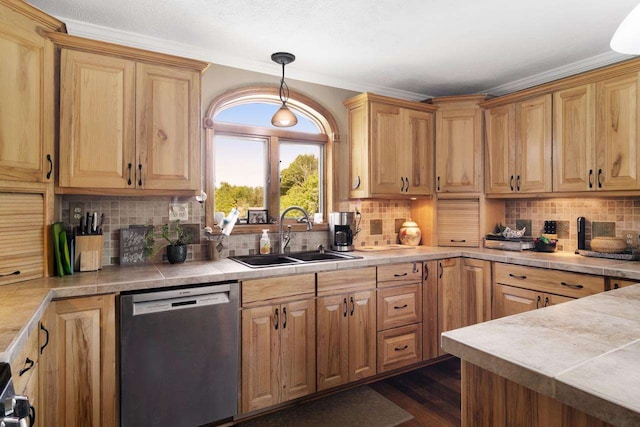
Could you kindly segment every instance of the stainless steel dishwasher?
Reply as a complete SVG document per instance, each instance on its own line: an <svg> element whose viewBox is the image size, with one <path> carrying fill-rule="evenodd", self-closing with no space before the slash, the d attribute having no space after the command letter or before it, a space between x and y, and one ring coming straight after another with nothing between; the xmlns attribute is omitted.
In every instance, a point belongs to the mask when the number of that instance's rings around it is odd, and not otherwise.
<svg viewBox="0 0 640 427"><path fill-rule="evenodd" d="M157 426L174 426L195 427L234 416L237 412L239 310L237 282L225 282L194 287L150 292L122 293L120 300L120 416L122 427Z"/></svg>

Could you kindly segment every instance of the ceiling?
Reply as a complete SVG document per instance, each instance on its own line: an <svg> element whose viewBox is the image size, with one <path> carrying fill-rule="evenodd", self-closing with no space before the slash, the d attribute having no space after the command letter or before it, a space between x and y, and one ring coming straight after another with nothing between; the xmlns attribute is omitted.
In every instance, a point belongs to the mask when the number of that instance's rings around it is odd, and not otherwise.
<svg viewBox="0 0 640 427"><path fill-rule="evenodd" d="M279 74L281 68L270 60L270 54L277 51L293 52L298 59L286 69L286 77L358 91L368 91L409 99L421 99L432 96L478 93L502 94L629 58L610 51L609 42L618 25L639 0L538 0L534 1L494 0L403 0L272 0L268 1L216 0L54 0L26 0L34 5L66 22L70 33L205 60L219 64L272 74Z"/></svg>

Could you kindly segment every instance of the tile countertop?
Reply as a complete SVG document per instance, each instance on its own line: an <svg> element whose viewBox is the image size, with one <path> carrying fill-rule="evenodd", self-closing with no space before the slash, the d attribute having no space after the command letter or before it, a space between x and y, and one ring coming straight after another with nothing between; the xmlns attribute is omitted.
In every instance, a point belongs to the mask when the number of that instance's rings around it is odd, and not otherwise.
<svg viewBox="0 0 640 427"><path fill-rule="evenodd" d="M149 289L230 280L241 280L372 266L403 262L433 260L454 257L464 257L546 268L640 280L640 262L627 262L585 257L566 253L511 252L479 248L421 247L414 249L393 250L374 252L353 252L362 259L251 269L231 260L202 261L176 265L164 264L150 264L124 267L110 266L96 272L77 273L71 276L43 278L11 285L0 286L0 361L7 361L21 349L29 333L35 328L49 302L53 299L85 296L134 290Z"/></svg>
<svg viewBox="0 0 640 427"><path fill-rule="evenodd" d="M442 344L444 350L464 360L617 426L640 426L640 284L568 302L443 333Z"/></svg>

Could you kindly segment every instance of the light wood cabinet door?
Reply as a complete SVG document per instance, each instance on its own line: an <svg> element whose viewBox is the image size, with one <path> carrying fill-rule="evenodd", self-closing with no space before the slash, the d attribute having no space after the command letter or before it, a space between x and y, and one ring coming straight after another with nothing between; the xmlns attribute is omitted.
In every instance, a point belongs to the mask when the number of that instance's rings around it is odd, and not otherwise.
<svg viewBox="0 0 640 427"><path fill-rule="evenodd" d="M54 314L53 324L49 330L50 336L51 357L55 358L55 369L45 367L46 387L43 399L54 406L44 420L44 424L50 426L116 426L116 392L115 299L114 294L61 300L52 302Z"/></svg>
<svg viewBox="0 0 640 427"><path fill-rule="evenodd" d="M553 95L553 191L588 191L595 190L595 120L596 116L595 93L595 84L585 85L556 92Z"/></svg>
<svg viewBox="0 0 640 427"><path fill-rule="evenodd" d="M429 261L424 263L423 268L424 275L423 288L423 305L422 309L423 315L423 359L428 360L437 357L440 346L438 328L438 309L437 286L437 281L438 261Z"/></svg>
<svg viewBox="0 0 640 427"><path fill-rule="evenodd" d="M60 163L59 186L64 187L97 188L135 188L135 99L134 95L135 77L135 63L130 60L78 51L63 49L61 55L61 77L60 134Z"/></svg>
<svg viewBox="0 0 640 427"><path fill-rule="evenodd" d="M436 217L437 225L436 233L438 246L473 247L480 247L480 204L479 199L462 199L438 200Z"/></svg>
<svg viewBox="0 0 640 427"><path fill-rule="evenodd" d="M485 111L486 140L486 156L485 160L486 186L486 192L491 194L506 193L512 193L515 189L515 104L508 104L503 106L490 109Z"/></svg>
<svg viewBox="0 0 640 427"><path fill-rule="evenodd" d="M552 149L551 140L552 136L551 121L551 95L549 94L521 102L516 104L516 173L516 191L521 193L534 192L550 192L552 188Z"/></svg>
<svg viewBox="0 0 640 427"><path fill-rule="evenodd" d="M440 346L440 335L444 332L464 326L462 323L462 286L460 286L460 258L451 258L438 261L437 276L438 317L438 354L441 355L445 354Z"/></svg>
<svg viewBox="0 0 640 427"><path fill-rule="evenodd" d="M536 309L542 307L542 294L532 290L518 288L495 283L493 286L493 306L492 311L493 315L493 319L495 319Z"/></svg>
<svg viewBox="0 0 640 427"><path fill-rule="evenodd" d="M574 298L551 294L544 294L543 297L543 302L542 306L545 307L572 301L576 299Z"/></svg>
<svg viewBox="0 0 640 427"><path fill-rule="evenodd" d="M2 28L0 38L0 179L23 181L34 181L53 182L54 128L55 115L54 110L54 45L38 33L39 26L4 6L0 6L2 18Z"/></svg>
<svg viewBox="0 0 640 427"><path fill-rule="evenodd" d="M404 193L411 195L429 195L432 191L433 161L434 141L434 125L433 113L403 109L404 133L404 141L405 147L402 165L404 170L401 174L407 181Z"/></svg>
<svg viewBox="0 0 640 427"><path fill-rule="evenodd" d="M610 277L611 278L607 278L607 284L606 288L609 290L612 290L621 288L634 285L640 283L640 281L637 280L625 279L614 278Z"/></svg>
<svg viewBox="0 0 640 427"><path fill-rule="evenodd" d="M58 420L58 406L56 402L56 387L57 357L56 350L52 343L52 333L55 332L56 319L55 306L51 303L40 320L39 343L39 387L38 398L39 404L36 408L38 422L38 426L50 427L55 425L55 421Z"/></svg>
<svg viewBox="0 0 640 427"><path fill-rule="evenodd" d="M491 319L491 262L472 259L464 258L460 260L461 266L461 276L460 281L462 288L462 296L461 303L463 307L462 312L462 326L467 326L487 321Z"/></svg>
<svg viewBox="0 0 640 427"><path fill-rule="evenodd" d="M596 130L596 145L597 173L596 181L598 190L634 190L640 188L640 149L638 149L639 139L639 101L640 93L638 85L639 73L634 73L598 82L596 86L596 103L597 107Z"/></svg>
<svg viewBox="0 0 640 427"><path fill-rule="evenodd" d="M311 394L316 391L316 329L315 302L314 298L309 300L297 301L282 305L282 327L280 335L281 360L282 402Z"/></svg>
<svg viewBox="0 0 640 427"><path fill-rule="evenodd" d="M402 164L405 159L402 140L403 134L401 108L396 106L378 103L371 103L371 157L372 161L371 168L371 194L399 194L404 185L401 179Z"/></svg>
<svg viewBox="0 0 640 427"><path fill-rule="evenodd" d="M349 336L348 295L339 295L319 298L317 300L317 387L319 391L345 384L349 381Z"/></svg>
<svg viewBox="0 0 640 427"><path fill-rule="evenodd" d="M200 80L198 72L164 66L136 63L136 146L138 162L138 187L147 189L195 190L200 188L201 183L200 164L201 160L199 130L200 104L199 106Z"/></svg>
<svg viewBox="0 0 640 427"><path fill-rule="evenodd" d="M464 109L462 110L453 110L437 111L436 116L436 192L481 192L482 144L482 114L480 109Z"/></svg>
<svg viewBox="0 0 640 427"><path fill-rule="evenodd" d="M282 317L279 304L270 306L242 310L242 335L241 411L244 413L274 405L280 402L281 385L280 380L280 329L282 325Z"/></svg>
<svg viewBox="0 0 640 427"><path fill-rule="evenodd" d="M369 164L370 164L369 141L369 134L368 103L363 103L348 109L348 123L350 167L349 196L352 198L364 198L369 197L370 185Z"/></svg>
<svg viewBox="0 0 640 427"><path fill-rule="evenodd" d="M376 295L375 291L365 291L353 293L349 297L350 309L349 322L349 381L353 381L368 377L376 374Z"/></svg>

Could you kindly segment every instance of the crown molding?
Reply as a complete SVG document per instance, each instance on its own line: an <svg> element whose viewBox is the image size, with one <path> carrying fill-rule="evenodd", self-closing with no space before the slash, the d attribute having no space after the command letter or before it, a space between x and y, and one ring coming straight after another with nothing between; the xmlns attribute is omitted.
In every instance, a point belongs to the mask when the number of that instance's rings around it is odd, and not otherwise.
<svg viewBox="0 0 640 427"><path fill-rule="evenodd" d="M627 55L612 51L603 53L530 76L497 86L479 91L478 93L489 94L496 96L500 96L515 92L574 75L606 66L615 63L627 60L633 58L633 55Z"/></svg>
<svg viewBox="0 0 640 427"><path fill-rule="evenodd" d="M212 49L207 49L174 41L108 27L67 18L61 17L62 21L66 23L69 34L82 37L178 56L207 61L217 64L270 75L280 76L280 68L274 67L271 61L248 60L244 58L230 56L226 53L218 52ZM371 92L386 96L415 101L421 101L432 96L429 95L361 82L354 82L331 77L318 73L308 72L287 68L287 78L358 92Z"/></svg>

